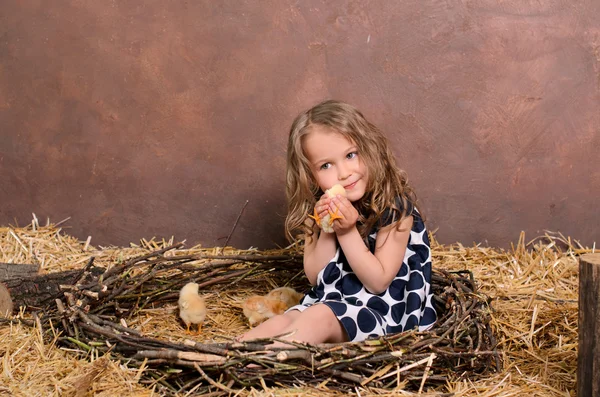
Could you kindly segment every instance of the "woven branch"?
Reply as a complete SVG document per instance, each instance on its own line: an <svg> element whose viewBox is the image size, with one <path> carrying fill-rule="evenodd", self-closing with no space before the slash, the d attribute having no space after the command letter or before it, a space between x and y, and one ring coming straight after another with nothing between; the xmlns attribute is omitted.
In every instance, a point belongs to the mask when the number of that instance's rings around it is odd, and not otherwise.
<svg viewBox="0 0 600 397"><path fill-rule="evenodd" d="M470 271L450 272L435 270L432 276L433 303L438 313L438 323L428 332L410 331L355 343L309 345L294 343L290 348L268 350L264 347L273 343L277 338L238 342L204 344L192 342L180 344L144 336L139 331L126 327L122 321L136 315L150 304L157 306L175 302L181 287L191 281L198 283L201 289L230 288L244 278L269 272L285 280L293 279L302 268L299 255L236 255L221 256L177 255L177 244L114 266L98 275L98 268L86 267L75 284L63 286L63 295L47 308L43 323L63 332L57 343L85 352L114 353L132 366L145 366L143 382L163 385L164 393L171 394L193 390L198 393L219 390L229 392L237 387L260 387L264 384L284 386L315 385L328 380L328 388L348 391L360 386L371 388L395 388L402 382L415 389L422 389L424 385L438 384L463 376L472 376L500 369L501 365L490 323L488 298L478 292Z"/></svg>

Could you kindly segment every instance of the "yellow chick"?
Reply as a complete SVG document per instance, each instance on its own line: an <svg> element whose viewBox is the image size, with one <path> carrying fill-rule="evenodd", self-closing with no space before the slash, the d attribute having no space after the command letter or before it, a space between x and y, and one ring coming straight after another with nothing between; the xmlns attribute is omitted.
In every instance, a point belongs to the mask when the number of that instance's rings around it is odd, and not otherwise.
<svg viewBox="0 0 600 397"><path fill-rule="evenodd" d="M325 233L334 233L333 222L337 219L343 218L338 214L337 208L335 212L328 211L329 213L322 218L320 218L315 210L313 215L309 215L321 228ZM331 198L332 198L339 194L344 197L348 196L347 195L345 189L341 184L337 184L328 189L324 192Z"/></svg>
<svg viewBox="0 0 600 397"><path fill-rule="evenodd" d="M268 293L267 296L268 297L282 301L286 304L286 309L299 304L300 300L303 298L304 294L300 293L289 287L281 287L273 290Z"/></svg>
<svg viewBox="0 0 600 397"><path fill-rule="evenodd" d="M190 326L193 324L197 324L197 334L201 334L201 328L206 316L207 311L205 301L203 297L199 296L198 291L199 287L197 283L188 283L181 289L178 302L179 310L179 315L187 327L186 332L190 334Z"/></svg>
<svg viewBox="0 0 600 397"><path fill-rule="evenodd" d="M287 308L287 306L285 302L265 296L254 295L245 300L242 306L244 314L248 319L251 327L279 314L283 314Z"/></svg>

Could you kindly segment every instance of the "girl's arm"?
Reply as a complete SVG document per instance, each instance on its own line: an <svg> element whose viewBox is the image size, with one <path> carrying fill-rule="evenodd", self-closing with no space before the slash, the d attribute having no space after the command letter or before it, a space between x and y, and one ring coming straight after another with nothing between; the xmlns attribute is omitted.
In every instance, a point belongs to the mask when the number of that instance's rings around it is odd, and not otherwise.
<svg viewBox="0 0 600 397"><path fill-rule="evenodd" d="M396 276L402 264L414 218L410 216L401 221L399 231L396 223L380 229L377 234L375 254L371 253L356 228L356 218L358 214L350 202L342 198L333 200L345 218L336 220L335 230L337 235L337 239L353 271L365 287L372 293L377 294L386 290Z"/></svg>
<svg viewBox="0 0 600 397"><path fill-rule="evenodd" d="M329 262L335 254L336 248L336 237L335 233L319 233L319 229L313 221L309 220L313 229L313 234L307 237L305 242L303 262L305 274L311 284L315 285L317 281L317 277L319 273Z"/></svg>

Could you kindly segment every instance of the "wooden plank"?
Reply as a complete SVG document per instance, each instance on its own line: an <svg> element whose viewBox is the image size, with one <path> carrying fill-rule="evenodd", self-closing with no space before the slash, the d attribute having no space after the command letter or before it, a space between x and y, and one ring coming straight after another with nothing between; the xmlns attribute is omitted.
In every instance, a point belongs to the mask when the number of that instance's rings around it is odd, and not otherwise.
<svg viewBox="0 0 600 397"><path fill-rule="evenodd" d="M600 396L600 331L600 290L600 254L584 254L579 259L579 297L578 328L579 341L578 348L577 381L578 396Z"/></svg>

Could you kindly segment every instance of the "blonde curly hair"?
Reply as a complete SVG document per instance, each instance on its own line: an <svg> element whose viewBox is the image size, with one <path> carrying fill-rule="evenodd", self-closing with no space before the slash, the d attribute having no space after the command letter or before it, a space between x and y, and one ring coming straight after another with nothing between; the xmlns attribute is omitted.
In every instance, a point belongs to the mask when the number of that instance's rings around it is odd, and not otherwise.
<svg viewBox="0 0 600 397"><path fill-rule="evenodd" d="M416 195L408 183L406 173L397 166L392 152L386 138L378 128L367 120L359 110L343 101L327 100L299 114L293 122L289 134L287 150L286 185L286 194L288 210L285 222L285 230L288 240L295 241L311 235L313 231L306 221L308 214L312 212L315 204L323 193L316 182L303 149L303 141L315 125L326 127L343 135L357 146L359 157L366 165L368 172L368 181L365 194L355 205L359 213L357 226L362 237L366 239L367 234L384 215L386 209L398 228L403 219L412 214L412 209L417 207Z"/></svg>

